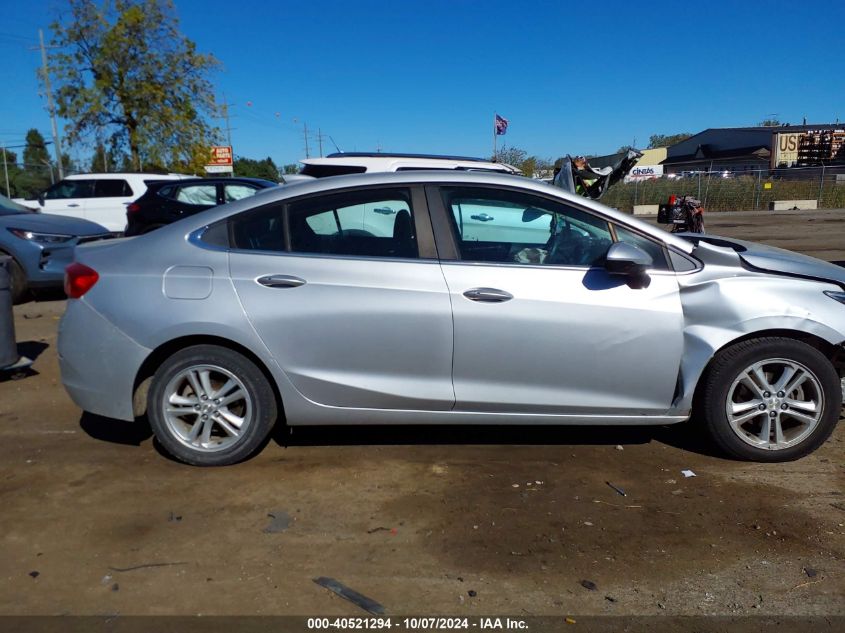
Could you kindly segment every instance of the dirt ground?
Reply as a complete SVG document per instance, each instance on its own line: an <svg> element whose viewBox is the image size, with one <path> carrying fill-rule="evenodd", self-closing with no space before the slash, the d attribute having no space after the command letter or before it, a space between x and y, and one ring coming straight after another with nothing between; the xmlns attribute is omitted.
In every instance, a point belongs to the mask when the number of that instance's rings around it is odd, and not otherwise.
<svg viewBox="0 0 845 633"><path fill-rule="evenodd" d="M61 386L55 350L57 325L65 302L41 300L15 308L17 335L22 353L35 358L34 373L20 380L0 380L0 615L67 614L225 615L258 614L367 615L359 608L313 583L314 577L330 576L384 605L388 614L457 615L507 614L528 615L845 615L845 424L817 453L791 464L759 465L715 457L689 425L651 429L503 428L327 428L282 430L257 458L231 468L203 469L182 466L159 453L147 427L85 415L73 405ZM833 212L715 214L707 217L708 232L762 241L831 260L845 260L845 211ZM627 492L622 497L607 482Z"/></svg>

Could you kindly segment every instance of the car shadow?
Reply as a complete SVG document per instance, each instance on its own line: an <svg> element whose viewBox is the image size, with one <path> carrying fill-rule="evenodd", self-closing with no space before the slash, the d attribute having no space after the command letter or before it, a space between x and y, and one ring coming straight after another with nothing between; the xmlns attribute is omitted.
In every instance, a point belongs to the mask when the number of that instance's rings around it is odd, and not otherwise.
<svg viewBox="0 0 845 633"><path fill-rule="evenodd" d="M285 424L277 425L268 441L286 448L330 446L400 446L405 445L430 446L501 445L524 446L633 446L657 442L685 451L705 456L722 457L697 424L681 423L667 426L568 426L534 425L409 425L303 426L291 427ZM154 449L165 458L175 461L154 437L146 416L130 423L85 412L81 417L79 424L83 431L94 439L124 445L140 446L152 437Z"/></svg>
<svg viewBox="0 0 845 633"><path fill-rule="evenodd" d="M35 361L50 345L41 341L24 341L17 343L18 354L31 360Z"/></svg>
<svg viewBox="0 0 845 633"><path fill-rule="evenodd" d="M80 428L91 437L95 439L116 444L138 446L152 437L152 431L145 417L138 418L134 423L105 417L89 413L84 411L79 422Z"/></svg>
<svg viewBox="0 0 845 633"><path fill-rule="evenodd" d="M272 440L283 447L309 446L414 445L513 445L518 446L541 445L591 445L596 446L619 445L641 445L656 441L683 450L707 456L721 456L698 425L689 423L660 426L561 426L539 425L415 425L389 426L382 425L364 426L297 426L277 425Z"/></svg>
<svg viewBox="0 0 845 633"><path fill-rule="evenodd" d="M54 288L42 288L34 290L30 293L31 299L37 303L51 301L62 301L68 298L66 294L65 295L64 289L60 287Z"/></svg>
<svg viewBox="0 0 845 633"><path fill-rule="evenodd" d="M26 341L17 343L17 350L20 357L33 361L47 349L49 345L39 341ZM20 380L29 377L35 376L40 373L33 369L30 364L24 367L14 368L4 368L0 369L0 382L5 382L11 380Z"/></svg>

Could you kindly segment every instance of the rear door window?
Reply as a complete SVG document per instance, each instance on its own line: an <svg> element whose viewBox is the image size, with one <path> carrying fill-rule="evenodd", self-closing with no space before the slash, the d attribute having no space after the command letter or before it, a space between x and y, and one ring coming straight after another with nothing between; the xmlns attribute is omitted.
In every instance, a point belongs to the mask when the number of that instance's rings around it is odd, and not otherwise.
<svg viewBox="0 0 845 633"><path fill-rule="evenodd" d="M249 197L255 194L257 190L257 188L253 186L239 183L237 184L224 184L224 202L227 203Z"/></svg>
<svg viewBox="0 0 845 633"><path fill-rule="evenodd" d="M199 185L187 185L178 187L175 199L179 202L192 205L213 206L217 206L217 188L215 184L203 184Z"/></svg>
<svg viewBox="0 0 845 633"><path fill-rule="evenodd" d="M87 180L76 179L72 180L64 180L52 186L45 191L44 198L48 200L55 199L89 198L93 196L94 186L95 180Z"/></svg>
<svg viewBox="0 0 845 633"><path fill-rule="evenodd" d="M373 257L416 258L418 254L413 212L409 191L405 189L391 189L356 192L311 198L292 204L289 209L289 219L291 250L295 252Z"/></svg>
<svg viewBox="0 0 845 633"><path fill-rule="evenodd" d="M134 194L128 182L122 179L102 179L95 182L93 197L132 197Z"/></svg>

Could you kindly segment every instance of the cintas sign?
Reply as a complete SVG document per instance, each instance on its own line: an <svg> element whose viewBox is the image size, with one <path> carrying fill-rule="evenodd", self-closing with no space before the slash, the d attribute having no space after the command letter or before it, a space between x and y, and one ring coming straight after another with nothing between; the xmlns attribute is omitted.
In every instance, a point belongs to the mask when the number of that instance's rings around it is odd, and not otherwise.
<svg viewBox="0 0 845 633"><path fill-rule="evenodd" d="M629 182L643 180L655 179L663 176L663 165L637 165L628 172L624 179L624 182Z"/></svg>

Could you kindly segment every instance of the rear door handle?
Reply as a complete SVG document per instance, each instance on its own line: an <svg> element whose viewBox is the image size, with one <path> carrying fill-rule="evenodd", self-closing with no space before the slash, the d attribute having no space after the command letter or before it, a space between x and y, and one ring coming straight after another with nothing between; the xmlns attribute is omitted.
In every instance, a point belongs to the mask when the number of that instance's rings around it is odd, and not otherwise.
<svg viewBox="0 0 845 633"><path fill-rule="evenodd" d="M75 208L80 206L79 204L75 203L71 203L67 205L70 208Z"/></svg>
<svg viewBox="0 0 845 633"><path fill-rule="evenodd" d="M261 277L256 280L260 284L272 288L290 288L302 286L307 282L303 279L298 277L287 275L275 274Z"/></svg>
<svg viewBox="0 0 845 633"><path fill-rule="evenodd" d="M463 294L465 297L473 301L480 302L499 303L511 300L514 296L509 293L500 289L490 288L475 288L467 290Z"/></svg>

